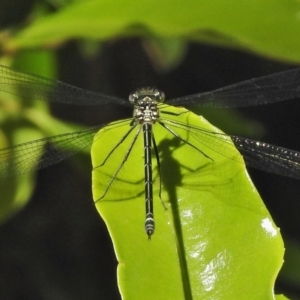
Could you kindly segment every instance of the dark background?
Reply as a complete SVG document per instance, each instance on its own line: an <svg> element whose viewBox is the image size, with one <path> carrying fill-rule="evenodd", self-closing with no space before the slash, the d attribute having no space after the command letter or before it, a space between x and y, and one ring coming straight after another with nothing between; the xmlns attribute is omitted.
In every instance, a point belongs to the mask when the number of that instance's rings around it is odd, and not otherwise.
<svg viewBox="0 0 300 300"><path fill-rule="evenodd" d="M116 273L117 264L110 239L105 226L95 209L91 193L91 166L89 157L82 156L77 160L67 161L40 171L37 178L37 187L31 201L27 207L0 228L0 299L10 300L21 299L33 300L38 299L121 299L117 288ZM139 39L115 40L103 45L102 51L87 60L82 58L79 43L73 41L66 44L57 50L59 61L59 76L62 81L84 88L124 98L137 87L154 86L164 90L168 99L213 89L244 80L291 68L293 65L287 65L240 52L201 45L191 44L182 63L173 70L166 72L156 71L145 52ZM299 217L300 205L299 198L300 188L299 181L249 169L251 177L276 223L280 227L284 239L300 240L299 236L300 226ZM265 131L263 141L300 151L299 138L299 99L285 103L239 110L243 115L264 125ZM99 110L84 108L72 108L61 105L53 105L52 109L54 114L65 119L87 125L96 125L131 115L131 109L116 107L99 107ZM300 299L300 289L297 285L282 279L277 282L276 291L294 299Z"/></svg>

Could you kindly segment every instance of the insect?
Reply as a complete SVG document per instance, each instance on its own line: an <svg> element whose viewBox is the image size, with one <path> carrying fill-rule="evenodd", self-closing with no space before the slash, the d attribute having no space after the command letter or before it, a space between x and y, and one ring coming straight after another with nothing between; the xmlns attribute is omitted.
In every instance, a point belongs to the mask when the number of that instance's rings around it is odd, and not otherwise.
<svg viewBox="0 0 300 300"><path fill-rule="evenodd" d="M170 133L177 139L191 147L197 148L185 140L164 122L167 113L159 108L165 99L164 93L156 89L143 88L136 91L129 96L129 101L114 97L88 91L57 81L35 75L18 72L4 66L0 66L0 90L27 98L32 97L46 101L77 105L104 105L111 103L127 106L133 106L133 116L128 125L128 132L116 145L107 156L107 160L111 154L127 137L134 128L138 126L139 130L134 139L138 138L140 132L143 132L144 151L146 216L145 227L146 232L150 240L155 228L153 212L152 162L152 151L153 149L159 168L160 163L155 139L151 127L157 124ZM184 106L235 107L241 107L275 103L300 96L300 69L295 69L245 81L212 91L192 95L179 98L166 100L166 104L176 106L180 105ZM107 124L103 124L94 127L76 132L63 134L32 141L6 148L0 150L0 178L21 174L46 167L59 162L83 148L92 145L94 135ZM245 138L230 135L232 141L243 156L247 165L266 171L294 178L300 179L300 152L295 151ZM196 127L189 127L189 131L200 137L204 130ZM115 178L126 160L126 156L115 174ZM215 136L213 132L205 132L206 137ZM66 145L71 150L67 152L61 148ZM44 155L40 157L40 149L44 149ZM108 190L114 177L105 189ZM176 120L172 119L172 124L176 126ZM130 147L135 146L133 141ZM205 155L199 148L197 150ZM130 148L126 153L130 154Z"/></svg>

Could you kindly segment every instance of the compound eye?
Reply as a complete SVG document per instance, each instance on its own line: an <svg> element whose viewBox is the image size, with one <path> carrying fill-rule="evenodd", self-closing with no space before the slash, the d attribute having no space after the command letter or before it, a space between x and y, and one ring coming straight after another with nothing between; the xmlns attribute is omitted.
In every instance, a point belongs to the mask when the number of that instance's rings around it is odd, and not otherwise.
<svg viewBox="0 0 300 300"><path fill-rule="evenodd" d="M129 99L130 103L134 104L135 103L136 103L137 98L138 100L138 95L134 92L135 93L131 93L129 96Z"/></svg>
<svg viewBox="0 0 300 300"><path fill-rule="evenodd" d="M157 91L155 95L156 101L161 102L163 102L165 100L165 96L164 92L160 91L157 90Z"/></svg>
<svg viewBox="0 0 300 300"><path fill-rule="evenodd" d="M165 93L161 91L160 90L159 97L159 101L162 102L165 100Z"/></svg>

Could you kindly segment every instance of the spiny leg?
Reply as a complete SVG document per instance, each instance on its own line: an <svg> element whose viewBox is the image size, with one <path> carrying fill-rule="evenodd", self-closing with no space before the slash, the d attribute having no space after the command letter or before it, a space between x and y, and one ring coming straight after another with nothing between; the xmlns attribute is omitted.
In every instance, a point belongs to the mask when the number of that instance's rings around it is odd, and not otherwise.
<svg viewBox="0 0 300 300"><path fill-rule="evenodd" d="M104 160L101 164L93 168L95 169L100 167L104 165L108 159L113 153L124 141L129 135L133 130L135 127L136 126L132 126L125 134L120 140L112 149L108 154Z"/></svg>
<svg viewBox="0 0 300 300"><path fill-rule="evenodd" d="M112 183L115 179L120 171L127 160L131 152L139 134L141 129L141 126L138 131L135 135L133 140L128 149L120 165L112 177L107 186L102 196L95 201L95 203L99 201L104 198L107 192L112 184ZM132 129L129 130L132 131Z"/></svg>
<svg viewBox="0 0 300 300"><path fill-rule="evenodd" d="M198 148L186 140L181 137L173 130L167 126L167 125L160 121L161 122L157 122L173 135L181 141L186 144L198 151L202 154L207 158L211 160L211 161L215 161L214 160Z"/></svg>

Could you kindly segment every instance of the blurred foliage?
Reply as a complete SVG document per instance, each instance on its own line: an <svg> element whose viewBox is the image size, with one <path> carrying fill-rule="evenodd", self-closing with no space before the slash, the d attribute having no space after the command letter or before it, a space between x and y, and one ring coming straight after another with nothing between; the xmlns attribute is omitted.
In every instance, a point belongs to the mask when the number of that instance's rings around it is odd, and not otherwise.
<svg viewBox="0 0 300 300"><path fill-rule="evenodd" d="M286 239L285 242L286 251L285 258L285 262L281 271L281 278L287 282L292 282L295 286L299 285L300 281L299 264L300 266L300 246L299 242L290 239Z"/></svg>
<svg viewBox="0 0 300 300"><path fill-rule="evenodd" d="M261 1L255 0L225 2L220 0L208 1L203 0L173 1L169 0L162 2L158 0L145 1L121 0L113 1L107 0L105 1L80 1L74 2L54 14L40 18L7 41L4 46L12 51L16 51L21 48L30 48L60 44L67 39L74 38L105 40L118 37L141 36L146 37L156 36L162 38L178 38L229 47L246 49L266 56L295 62L300 60L300 41L298 12L300 8L300 3L296 1L268 0Z"/></svg>
<svg viewBox="0 0 300 300"><path fill-rule="evenodd" d="M1 128L0 130L2 138L1 148L9 147L15 145L49 136L71 131L79 130L80 126L76 125L72 125L52 117L49 112L47 103L33 99L30 101L18 97L14 95L1 92L0 95L1 119ZM33 191L35 185L34 174L26 174L28 175L16 176L4 179L0 181L0 187L2 191L0 217L0 223L4 222L11 216L17 212L26 205ZM53 53L46 51L29 52L18 55L13 61L13 66L25 71L29 69L45 75L51 77L55 70L55 62ZM14 160L14 157L8 157L8 162Z"/></svg>

